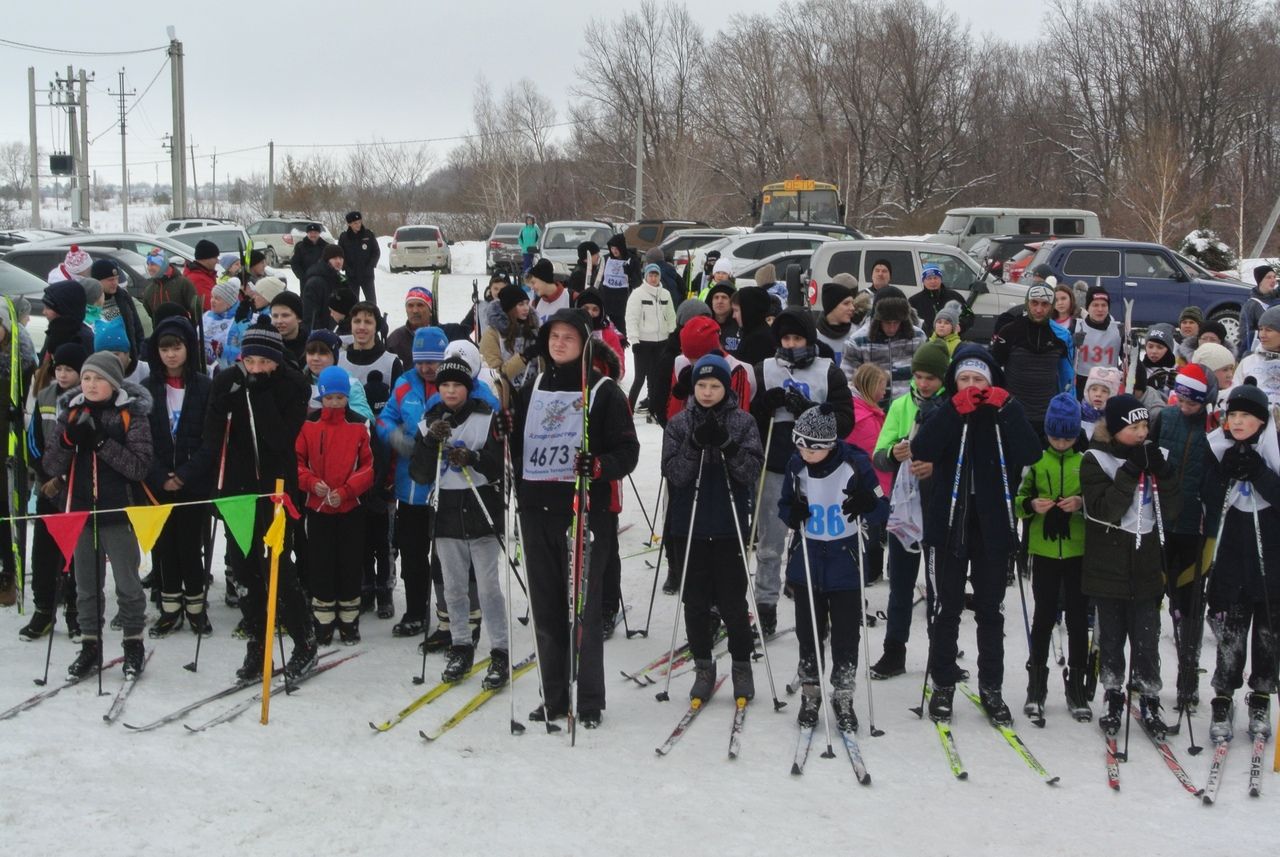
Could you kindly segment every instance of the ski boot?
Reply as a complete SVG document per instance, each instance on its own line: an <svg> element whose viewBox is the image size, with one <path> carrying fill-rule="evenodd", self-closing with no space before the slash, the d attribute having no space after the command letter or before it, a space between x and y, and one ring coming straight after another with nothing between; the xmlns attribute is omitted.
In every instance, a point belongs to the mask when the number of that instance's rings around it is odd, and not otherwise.
<svg viewBox="0 0 1280 857"><path fill-rule="evenodd" d="M472 667L474 662L474 648L470 646L464 646L454 645L449 648L447 662L441 676L441 681L445 683L452 683L461 681Z"/></svg>
<svg viewBox="0 0 1280 857"><path fill-rule="evenodd" d="M934 684L929 697L928 710L930 718L936 722L949 722L952 716L955 686L942 686Z"/></svg>
<svg viewBox="0 0 1280 857"><path fill-rule="evenodd" d="M761 604L758 610L758 619L761 633L765 639L771 638L776 634L777 628L777 604L771 604L767 605Z"/></svg>
<svg viewBox="0 0 1280 857"><path fill-rule="evenodd" d="M240 601L240 593L234 577L229 566L225 570L225 581L226 585L224 597L224 605L230 608L238 608Z"/></svg>
<svg viewBox="0 0 1280 857"><path fill-rule="evenodd" d="M83 642L83 635L80 624L78 620L78 612L74 609L67 609L65 613L65 622L68 636L72 643L77 644Z"/></svg>
<svg viewBox="0 0 1280 857"><path fill-rule="evenodd" d="M710 697L715 687L717 672L716 661L710 658L695 660L695 677L693 685L690 691L690 700L696 700L703 705Z"/></svg>
<svg viewBox="0 0 1280 857"><path fill-rule="evenodd" d="M602 632L604 641L612 638L616 630L619 617L618 612L606 612L602 614Z"/></svg>
<svg viewBox="0 0 1280 857"><path fill-rule="evenodd" d="M1125 693L1118 689L1107 689L1104 694L1104 703L1107 712L1099 718L1098 723L1103 732L1109 736L1115 736L1119 731L1125 711L1126 697Z"/></svg>
<svg viewBox="0 0 1280 857"><path fill-rule="evenodd" d="M213 629L208 617L206 601L202 595L198 597L188 597L185 606L187 624L193 634L204 636L212 636Z"/></svg>
<svg viewBox="0 0 1280 857"><path fill-rule="evenodd" d="M1157 695L1143 695L1140 699L1139 709L1144 726L1149 732L1160 740L1164 740L1168 732L1168 727L1162 718L1162 707Z"/></svg>
<svg viewBox="0 0 1280 857"><path fill-rule="evenodd" d="M584 729L593 730L600 727L602 720L602 711L599 709L590 709L584 708L579 712L578 721Z"/></svg>
<svg viewBox="0 0 1280 857"><path fill-rule="evenodd" d="M731 678L733 686L733 693L734 699L745 699L749 701L754 698L754 684L752 664L749 660L733 661L731 667Z"/></svg>
<svg viewBox="0 0 1280 857"><path fill-rule="evenodd" d="M1027 698L1023 710L1025 715L1034 720L1043 720L1047 693L1048 667L1044 665L1037 666L1028 661L1026 665L1028 676Z"/></svg>
<svg viewBox="0 0 1280 857"><path fill-rule="evenodd" d="M359 628L359 617L348 622L339 620L336 625L338 634L340 641L343 645L350 646L358 644L361 640Z"/></svg>
<svg viewBox="0 0 1280 857"><path fill-rule="evenodd" d="M261 641L249 638L246 645L246 651L243 663L236 673L237 680L244 682L253 682L261 679L264 659L264 647Z"/></svg>
<svg viewBox="0 0 1280 857"><path fill-rule="evenodd" d="M806 681L802 686L801 690L802 694L799 711L797 717L797 724L802 728L813 728L817 726L820 714L821 692L819 685L815 682Z"/></svg>
<svg viewBox="0 0 1280 857"><path fill-rule="evenodd" d="M126 679L136 679L143 671L145 667L145 650L142 638L125 638L122 643L123 651L123 674Z"/></svg>
<svg viewBox="0 0 1280 857"><path fill-rule="evenodd" d="M979 693L983 708L990 722L997 727L1004 727L1011 726L1013 721L1011 711L1003 699L1001 689L984 689L980 688Z"/></svg>
<svg viewBox="0 0 1280 857"><path fill-rule="evenodd" d="M679 591L680 585L679 572L669 571L662 585L662 592L666 595L677 595Z"/></svg>
<svg viewBox="0 0 1280 857"><path fill-rule="evenodd" d="M181 628L184 618L181 593L162 593L160 603L160 615L155 623L149 630L148 635L154 639L165 638Z"/></svg>
<svg viewBox="0 0 1280 857"><path fill-rule="evenodd" d="M545 705L541 705L529 713L528 718L531 722L543 723L549 720L552 722L566 718L566 711L559 709L547 709Z"/></svg>
<svg viewBox="0 0 1280 857"><path fill-rule="evenodd" d="M1090 722L1092 718L1092 713L1085 689L1085 678L1080 670L1064 670L1064 681L1067 706L1072 717L1078 722Z"/></svg>
<svg viewBox="0 0 1280 857"><path fill-rule="evenodd" d="M81 649L76 658L68 668L67 675L68 680L81 679L93 674L99 669L102 658L100 643L96 637L85 636L81 644Z"/></svg>
<svg viewBox="0 0 1280 857"><path fill-rule="evenodd" d="M421 636L424 629L424 619L406 613L402 617L400 621L393 626L392 631L392 636L397 638L414 637Z"/></svg>
<svg viewBox="0 0 1280 857"><path fill-rule="evenodd" d="M332 646L335 629L335 622L326 622L322 623L318 621L315 624L315 639L318 646Z"/></svg>
<svg viewBox="0 0 1280 857"><path fill-rule="evenodd" d="M1229 696L1219 694L1214 696L1211 701L1210 739L1215 743L1220 743L1232 740L1233 736L1232 716L1233 712L1233 699Z"/></svg>
<svg viewBox="0 0 1280 857"><path fill-rule="evenodd" d="M870 669L870 678L877 680L883 680L905 674L905 644L899 642L886 639L884 643L882 656Z"/></svg>
<svg viewBox="0 0 1280 857"><path fill-rule="evenodd" d="M375 592L376 604L376 614L378 619L390 619L394 617L394 602L391 588L380 588Z"/></svg>
<svg viewBox="0 0 1280 857"><path fill-rule="evenodd" d="M1254 739L1261 738L1269 738L1271 734L1270 713L1270 698L1268 693L1251 692L1247 697L1249 716L1248 732Z"/></svg>
<svg viewBox="0 0 1280 857"><path fill-rule="evenodd" d="M302 641L295 644L289 659L284 668L284 676L290 680L296 680L306 674L315 667L317 660L318 646L314 633Z"/></svg>
<svg viewBox="0 0 1280 857"><path fill-rule="evenodd" d="M482 688L486 690L496 690L503 687L508 683L510 662L508 650L495 649L490 652L490 662L482 682Z"/></svg>
<svg viewBox="0 0 1280 857"><path fill-rule="evenodd" d="M52 612L36 609L27 625L20 630L19 639L25 642L30 642L41 638L50 633L53 626L54 616Z"/></svg>
<svg viewBox="0 0 1280 857"><path fill-rule="evenodd" d="M845 689L841 688L833 691L832 698L832 708L836 719L836 723L840 731L850 734L856 733L858 728L858 722L854 708L852 688Z"/></svg>

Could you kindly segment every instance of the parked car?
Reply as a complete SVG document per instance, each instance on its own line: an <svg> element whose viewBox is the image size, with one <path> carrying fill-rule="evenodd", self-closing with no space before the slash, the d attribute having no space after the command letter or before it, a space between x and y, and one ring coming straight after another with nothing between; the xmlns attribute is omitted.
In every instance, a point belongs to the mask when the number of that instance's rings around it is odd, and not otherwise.
<svg viewBox="0 0 1280 857"><path fill-rule="evenodd" d="M232 225L222 225L180 230L169 233L169 238L194 250L195 246L202 240L209 240L217 246L220 252L240 252L245 248L251 246L251 237L243 227Z"/></svg>
<svg viewBox="0 0 1280 857"><path fill-rule="evenodd" d="M1222 322L1233 345L1238 341L1240 309L1248 299L1250 287L1241 282L1204 277L1198 269L1183 262L1175 252L1159 244L1115 239L1062 239L1045 241L1029 263L1031 268L1048 263L1059 279L1069 282L1083 280L1088 283L1100 282L1109 292L1114 315L1119 319L1125 310L1124 300L1133 300L1132 320L1135 327L1143 328L1159 322L1175 322L1183 308L1193 305L1200 307L1206 319Z"/></svg>
<svg viewBox="0 0 1280 857"><path fill-rule="evenodd" d="M741 272L767 258L787 251L814 250L817 246L835 240L828 236L814 233L796 232L780 232L768 233L755 232L744 235L729 236L701 246L694 255L695 272L701 268L707 253L717 249L721 254L721 260L728 260L735 277Z"/></svg>
<svg viewBox="0 0 1280 857"><path fill-rule="evenodd" d="M45 278L36 276L9 262L0 261L0 294L11 299L25 297L31 305L31 316L26 328L32 339L33 345L37 352L43 347L48 320L42 315L40 299L46 285Z"/></svg>
<svg viewBox="0 0 1280 857"><path fill-rule="evenodd" d="M642 219L634 223L628 224L622 233L629 247L637 249L640 253L660 244L675 231L693 228L710 228L702 221L680 220Z"/></svg>
<svg viewBox="0 0 1280 857"><path fill-rule="evenodd" d="M10 249L21 244L58 237L59 234L51 230L37 229L0 231L0 251Z"/></svg>
<svg viewBox="0 0 1280 857"><path fill-rule="evenodd" d="M744 234L750 231L742 227L731 227L727 228L696 228L682 229L669 233L660 246L667 261L683 274L683 267L687 264L692 253L699 248L711 242L729 236Z"/></svg>
<svg viewBox="0 0 1280 857"><path fill-rule="evenodd" d="M238 225L233 220L221 218L205 217L189 217L187 218L177 218L164 221L156 230L160 234L175 232L181 230L196 229L229 225Z"/></svg>
<svg viewBox="0 0 1280 857"><path fill-rule="evenodd" d="M161 237L137 233L95 233L90 235L68 236L60 236L29 243L35 247L55 247L68 248L73 244L85 247L107 247L129 251L143 257L149 255L153 249L159 249L172 261L179 270L192 255L192 248L168 236Z"/></svg>
<svg viewBox="0 0 1280 857"><path fill-rule="evenodd" d="M842 238L863 239L869 237L856 228L839 224L831 224L803 221L786 221L784 222L762 222L754 228L752 232L776 232L795 231L819 234L838 239Z"/></svg>
<svg viewBox="0 0 1280 857"><path fill-rule="evenodd" d="M591 241L597 244L604 254L608 240L616 233L612 225L601 221L553 221L546 224L542 232L538 252L539 257L550 260L557 274L567 274L577 262L577 246L582 242Z"/></svg>
<svg viewBox="0 0 1280 857"><path fill-rule="evenodd" d="M443 231L438 225L405 225L396 228L390 247L389 270L393 273L401 270L433 268L447 274L451 272L451 257L450 246L452 242L447 240Z"/></svg>
<svg viewBox="0 0 1280 857"><path fill-rule="evenodd" d="M311 218L277 218L262 219L249 224L246 228L246 232L252 239L254 249L263 251L268 267L278 267L286 264L291 260L295 245L305 239L307 225L320 222ZM328 243L336 243L335 239L321 222L321 237Z"/></svg>
<svg viewBox="0 0 1280 857"><path fill-rule="evenodd" d="M969 254L982 265L995 277L1017 282L1017 278L1006 276L1009 263L1016 257L1033 255L1029 252L1023 256L1029 245L1034 244L1037 249L1045 237L1037 235L1004 235L984 238L974 244L969 250Z"/></svg>
<svg viewBox="0 0 1280 857"><path fill-rule="evenodd" d="M936 233L924 237L926 241L955 245L967 251L981 238L1004 234L1035 235L1042 240L1050 236L1095 238L1101 236L1100 226L1097 214L1087 210L1063 208L1022 208L977 207L949 209Z"/></svg>
<svg viewBox="0 0 1280 857"><path fill-rule="evenodd" d="M518 273L522 262L522 255L518 240L519 234L524 224L520 222L498 222L494 227L488 239L486 253L486 273L490 275L500 271L510 274Z"/></svg>
<svg viewBox="0 0 1280 857"><path fill-rule="evenodd" d="M772 286L773 282L784 281L791 266L797 266L802 273L809 269L813 252L809 250L788 250L773 255L752 264L742 270L735 278L735 284L739 287L746 285ZM776 280L769 283L757 283L758 270L767 264L772 264L775 269Z"/></svg>
<svg viewBox="0 0 1280 857"><path fill-rule="evenodd" d="M87 245L81 248L94 260L105 258L115 261L119 272L119 284L136 297L140 297L142 289L148 280L145 269L145 258L128 250ZM31 274L41 281L41 292L46 284L49 272L62 263L66 255L66 247L29 245L13 249L3 257L5 261Z"/></svg>
<svg viewBox="0 0 1280 857"><path fill-rule="evenodd" d="M908 298L920 290L921 274L924 265L937 265L942 269L944 285L962 294L975 315L974 323L965 331L965 338L985 342L991 338L998 315L1025 302L1027 286L1002 282L988 276L973 258L954 246L907 239L869 239L860 241L843 241L827 243L815 250L810 261L807 296L811 306L818 306L822 286L841 273L851 274L865 287L870 281L872 267L882 258L891 266L891 284L899 288Z"/></svg>

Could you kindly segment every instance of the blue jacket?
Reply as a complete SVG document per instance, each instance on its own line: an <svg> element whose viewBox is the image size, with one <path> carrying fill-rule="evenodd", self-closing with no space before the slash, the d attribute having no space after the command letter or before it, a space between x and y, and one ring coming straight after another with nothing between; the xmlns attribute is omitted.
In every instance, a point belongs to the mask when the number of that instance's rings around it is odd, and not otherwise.
<svg viewBox="0 0 1280 857"><path fill-rule="evenodd" d="M814 590L822 592L849 591L861 589L861 577L859 573L857 527L840 515L839 522L845 525L848 536L830 541L802 539L798 533L792 538L786 572L787 581L794 585L807 586L804 556L799 550L801 543L807 545L809 568ZM815 477L827 474L842 463L848 463L855 471L856 487L872 491L880 490L879 481L866 452L841 440L829 456L811 468L810 473ZM807 466L798 452L793 452L785 470L777 513L785 522L790 516L797 476ZM881 496L874 509L863 516L865 523L874 526L887 523L889 511L889 498Z"/></svg>

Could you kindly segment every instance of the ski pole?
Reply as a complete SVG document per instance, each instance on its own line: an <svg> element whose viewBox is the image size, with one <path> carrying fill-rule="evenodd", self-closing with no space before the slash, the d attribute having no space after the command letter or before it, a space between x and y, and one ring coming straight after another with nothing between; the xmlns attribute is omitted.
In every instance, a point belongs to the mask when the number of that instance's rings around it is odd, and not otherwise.
<svg viewBox="0 0 1280 857"><path fill-rule="evenodd" d="M1029 654L1032 648L1031 628L1023 574L1017 567L1018 558L1026 548L1025 540L1019 536L1009 482L1001 429L997 420L994 425L1003 493L1011 537L1020 547L1013 557L1015 575L1017 579L1024 622L1024 628ZM1041 716L1031 720L1036 726L1043 728L1045 719Z"/></svg>
<svg viewBox="0 0 1280 857"><path fill-rule="evenodd" d="M757 543L756 539L758 532L761 506L768 465L768 459L774 429L776 414L770 416L763 452L764 462L758 482L752 509L752 525L747 546L754 554L758 555ZM745 557L749 573L751 557Z"/></svg>
<svg viewBox="0 0 1280 857"><path fill-rule="evenodd" d="M654 519L651 520L631 473L627 473L627 479L632 489L640 508L646 523L650 529L650 535L649 544L652 544L652 537L654 533L656 520L656 512Z"/></svg>
<svg viewBox="0 0 1280 857"><path fill-rule="evenodd" d="M217 518L211 514L204 567L205 578L203 592L203 601L206 620L208 615L208 595L210 586L214 541L215 543ZM232 420L232 414L228 412L222 445L216 489L216 493L220 494L223 488L225 473L226 456ZM184 669L193 672L197 672L203 634L197 634L195 657L191 663L184 665Z"/></svg>
<svg viewBox="0 0 1280 857"><path fill-rule="evenodd" d="M99 485L98 474L98 458L96 450L91 452L92 474L92 493L91 510L95 576L95 601L98 624L98 696L105 695L102 686L102 676L105 629L106 623L104 610L105 564L100 561L99 549L100 551L97 513L98 489Z"/></svg>
<svg viewBox="0 0 1280 857"><path fill-rule="evenodd" d="M431 567L435 559L435 538L438 510L439 485L443 458L443 442L438 447L435 479L429 499L431 517L427 556L427 577L424 588L423 621L423 628L422 654L420 674L412 679L415 685L424 684L427 655L427 643L429 627L429 607L431 587Z"/></svg>
<svg viewBox="0 0 1280 857"><path fill-rule="evenodd" d="M649 633L654 602L656 598L656 593L662 560L667 548L667 530L669 521L664 518L662 535L658 558L654 566L654 572L651 590L651 597L644 629L637 629L633 632L628 629L627 633L629 637L633 635L640 636L647 638ZM664 475L660 481L658 499L655 505L654 523L656 524L661 510L661 503L662 493L666 480ZM651 532L649 544L653 545L653 533Z"/></svg>
<svg viewBox="0 0 1280 857"><path fill-rule="evenodd" d="M870 674L870 654L867 624L865 599L861 597L863 593L863 586L859 586L859 590L861 605L860 613L862 640L864 652L864 667L866 675L870 733L872 737L879 737L885 735L884 730L878 729L875 724L873 693L873 684ZM859 559L866 557L864 529L865 521L861 516L856 521L858 542ZM861 560L858 564L858 572L860 583L864 577Z"/></svg>
<svg viewBox="0 0 1280 857"><path fill-rule="evenodd" d="M61 592L63 580L71 563L64 561L64 568L59 570L55 585L55 595L52 612L53 618L49 633L49 639L47 645L46 660L43 678L33 680L38 687L47 685L50 666L53 639L56 629L56 617L58 608L61 604ZM71 500L74 487L75 465L75 458L73 454L70 462L67 489L66 511L70 512Z"/></svg>
<svg viewBox="0 0 1280 857"><path fill-rule="evenodd" d="M569 670L570 709L568 715L570 746L576 746L576 726L578 718L578 675L584 631L582 618L586 608L590 555L589 519L590 477L579 473L576 478L573 510L575 515L574 530L573 561L571 565L575 571L570 589L572 598L570 621L571 628ZM591 403L590 370L592 364L591 341L589 336L584 343L580 357L581 369L582 414L581 439L578 454L590 461L589 418Z"/></svg>
<svg viewBox="0 0 1280 857"><path fill-rule="evenodd" d="M924 715L925 702L932 662L933 641L932 634L933 625L941 608L941 601L936 584L936 546L931 546L929 556L926 563L926 584L932 595L932 609L926 611L929 629L929 644L927 648L927 659L919 707L909 709L921 719ZM956 510L966 449L969 423L966 418L963 423L949 507L947 530L943 537L944 545L949 540Z"/></svg>
<svg viewBox="0 0 1280 857"><path fill-rule="evenodd" d="M814 589L806 535L807 519L799 527L800 544L807 590L807 598L819 689L820 701L827 745L826 750L822 753L823 758L834 758L830 729L830 715L828 708L823 660L823 641L819 634L816 610L816 593ZM803 495L799 492L798 475L793 478L793 502L799 501ZM793 538L791 549L795 549L795 542Z"/></svg>
<svg viewBox="0 0 1280 857"><path fill-rule="evenodd" d="M742 532L727 463L721 454L721 458L736 536L743 561L743 570L747 580L748 589L756 617L760 614L754 581L746 566L746 548L742 541ZM766 640L761 623L757 620L756 629L759 637L775 711L780 711L787 703L778 699L767 648Z"/></svg>
<svg viewBox="0 0 1280 857"><path fill-rule="evenodd" d="M689 558L704 468L706 453L705 448L700 454L697 475L695 482L687 536L685 544L680 585L676 605L676 615L673 621L673 625L667 662L669 665L674 657L683 601L683 595L687 581ZM668 668L663 690L656 695L656 699L664 702L669 700L669 690L673 671Z"/></svg>
<svg viewBox="0 0 1280 857"><path fill-rule="evenodd" d="M535 658L540 666L544 662L541 657L539 637L536 614L532 612L531 605L532 598L530 593L525 593L530 605L528 612L535 650ZM523 544L523 535L518 506L513 516L515 533L518 543ZM543 702L545 714L546 697L541 666L535 672L538 678L539 696ZM561 727L551 721L548 715L544 720L547 733L549 734L561 731ZM510 461L508 456L507 465L510 468Z"/></svg>

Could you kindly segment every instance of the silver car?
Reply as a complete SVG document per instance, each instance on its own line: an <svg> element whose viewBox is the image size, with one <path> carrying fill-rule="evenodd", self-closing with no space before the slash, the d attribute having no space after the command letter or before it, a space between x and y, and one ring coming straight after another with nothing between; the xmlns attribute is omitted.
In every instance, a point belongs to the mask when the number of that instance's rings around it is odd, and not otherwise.
<svg viewBox="0 0 1280 857"><path fill-rule="evenodd" d="M306 238L306 227L310 224L319 222L309 218L284 218L276 217L262 219L249 224L245 229L253 241L253 249L263 251L268 267L277 267L288 263L292 258L295 246ZM325 226L321 224L321 238L328 243L336 243L336 239L332 236Z"/></svg>
<svg viewBox="0 0 1280 857"><path fill-rule="evenodd" d="M499 271L510 273L518 272L522 263L522 254L518 239L520 232L525 224L521 222L498 222L495 226L488 240L486 252L486 273L491 275Z"/></svg>
<svg viewBox="0 0 1280 857"><path fill-rule="evenodd" d="M405 225L396 229L390 247L389 271L394 272L410 269L436 269L445 274L451 273L451 261L450 244L440 227L433 225Z"/></svg>
<svg viewBox="0 0 1280 857"><path fill-rule="evenodd" d="M85 247L109 247L129 251L143 257L150 255L153 249L160 249L167 259L179 270L193 256L193 248L168 236L160 237L141 233L122 232L118 233L96 233L89 235L81 235L59 236L29 243L23 247L70 247L73 243Z"/></svg>
<svg viewBox="0 0 1280 857"><path fill-rule="evenodd" d="M552 262L555 273L567 274L573 266L577 264L577 248L580 243L591 241L598 245L603 253L608 241L614 234L614 228L607 223L596 221L553 221L544 226L538 250L539 256Z"/></svg>

